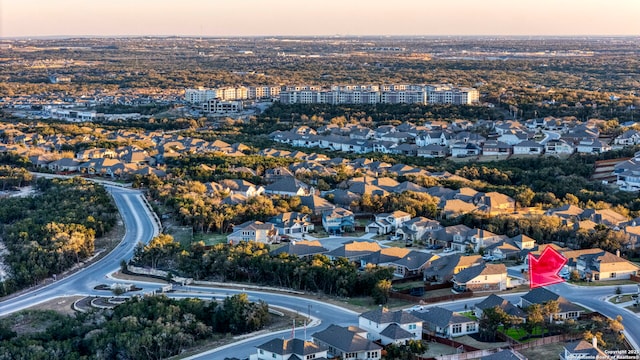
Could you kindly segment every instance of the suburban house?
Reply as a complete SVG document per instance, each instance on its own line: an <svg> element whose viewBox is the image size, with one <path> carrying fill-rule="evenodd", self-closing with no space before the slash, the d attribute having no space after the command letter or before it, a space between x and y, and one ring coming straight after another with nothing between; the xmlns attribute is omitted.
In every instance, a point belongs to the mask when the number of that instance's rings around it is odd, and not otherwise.
<svg viewBox="0 0 640 360"><path fill-rule="evenodd" d="M291 176L285 176L274 182L268 185L264 189L264 193L272 195L299 196L308 195L314 192L313 188Z"/></svg>
<svg viewBox="0 0 640 360"><path fill-rule="evenodd" d="M584 278L594 281L601 281L612 280L629 279L631 275L638 275L640 267L614 254L602 250L594 254L583 254L578 257L576 269L581 272Z"/></svg>
<svg viewBox="0 0 640 360"><path fill-rule="evenodd" d="M614 166L613 176L616 176L616 184L622 191L636 191L640 190L640 152L637 152L632 159L619 163Z"/></svg>
<svg viewBox="0 0 640 360"><path fill-rule="evenodd" d="M394 276L402 278L421 274L425 268L429 267L432 261L439 258L438 256L430 253L409 250L405 248L388 247L390 248L383 248L362 258L361 261L361 267L364 267L368 264L375 264L379 266L388 266L394 268Z"/></svg>
<svg viewBox="0 0 640 360"><path fill-rule="evenodd" d="M324 330L314 333L312 336L314 343L327 348L329 357L339 357L345 359L379 360L382 356L382 347L367 339L367 331L353 326L343 327L333 324Z"/></svg>
<svg viewBox="0 0 640 360"><path fill-rule="evenodd" d="M355 220L353 212L340 207L327 211L322 214L322 224L326 232L330 234L341 234L344 232L353 230L355 225Z"/></svg>
<svg viewBox="0 0 640 360"><path fill-rule="evenodd" d="M513 155L542 155L544 148L544 146L534 141L526 140L513 145Z"/></svg>
<svg viewBox="0 0 640 360"><path fill-rule="evenodd" d="M233 231L227 238L228 242L233 244L237 244L242 241L247 242L251 241L254 242L258 242L270 244L277 241L277 231L273 223L263 223L259 221L249 221L242 224L234 226Z"/></svg>
<svg viewBox="0 0 640 360"><path fill-rule="evenodd" d="M484 143L482 149L482 154L485 156L502 156L506 157L513 154L513 145L501 141L495 140L491 140Z"/></svg>
<svg viewBox="0 0 640 360"><path fill-rule="evenodd" d="M439 206L442 210L442 215L445 219L449 219L454 218L461 215L475 211L478 209L476 205L472 203L464 201L460 199L447 199L440 202Z"/></svg>
<svg viewBox="0 0 640 360"><path fill-rule="evenodd" d="M403 223L396 231L396 236L403 240L410 241L423 240L427 234L438 230L442 228L439 222L429 219L425 217L415 217Z"/></svg>
<svg viewBox="0 0 640 360"><path fill-rule="evenodd" d="M391 213L384 213L375 215L375 219L372 223L368 224L366 228L368 233L387 234L391 232L394 232L402 226L403 224L411 219L411 215L405 212L397 210Z"/></svg>
<svg viewBox="0 0 640 360"><path fill-rule="evenodd" d="M295 338L291 339L280 339L276 338L258 346L257 347L257 357L251 357L252 360L286 360L315 359L317 360L328 357L327 353L328 349L324 346L300 339Z"/></svg>
<svg viewBox="0 0 640 360"><path fill-rule="evenodd" d="M613 143L616 145L629 146L637 145L640 144L640 133L636 130L631 129L624 132L620 135L614 139Z"/></svg>
<svg viewBox="0 0 640 360"><path fill-rule="evenodd" d="M64 158L48 163L47 166L48 169L57 172L73 172L78 171L81 164L81 162L71 158Z"/></svg>
<svg viewBox="0 0 640 360"><path fill-rule="evenodd" d="M301 258L310 258L318 254L322 254L328 252L329 250L323 247L320 242L316 240L308 241L303 240L301 241L293 241L282 246L274 250L270 251L270 254L277 256L284 253L297 256Z"/></svg>
<svg viewBox="0 0 640 360"><path fill-rule="evenodd" d="M548 141L548 142L544 144L546 154L553 154L557 155L566 154L573 154L575 151L575 147L571 144L563 139L553 139Z"/></svg>
<svg viewBox="0 0 640 360"><path fill-rule="evenodd" d="M527 249L532 249L535 245L535 240L525 235L521 235L514 236L514 238L502 240L488 246L484 249L484 253L492 256L497 259L520 259L522 250Z"/></svg>
<svg viewBox="0 0 640 360"><path fill-rule="evenodd" d="M330 259L333 259L341 257L346 258L352 261L360 261L364 257L373 253L381 250L381 248L377 242L359 241L354 241L352 242L343 244L343 245L331 251L326 254Z"/></svg>
<svg viewBox="0 0 640 360"><path fill-rule="evenodd" d="M368 332L367 335L369 340L375 341L379 340L385 346L392 343L397 344L404 344L410 340L422 340L422 320L405 311L389 311L387 308L383 307L359 315L359 327Z"/></svg>
<svg viewBox="0 0 640 360"><path fill-rule="evenodd" d="M564 351L560 355L560 360L573 360L596 359L611 359L616 357L612 356L604 352L598 348L597 339L594 335L591 343L587 341L583 340L579 340L568 343L564 346Z"/></svg>
<svg viewBox="0 0 640 360"><path fill-rule="evenodd" d="M526 308L534 304L538 304L543 306L550 301L557 301L559 305L559 312L550 315L550 320L578 319L585 310L581 307L572 303L563 297L543 287L537 287L521 297L520 307L526 310Z"/></svg>
<svg viewBox="0 0 640 360"><path fill-rule="evenodd" d="M268 222L273 224L277 230L279 235L287 235L304 234L314 230L314 224L310 220L310 216L306 214L295 212L286 212L271 218Z"/></svg>
<svg viewBox="0 0 640 360"><path fill-rule="evenodd" d="M496 192L488 192L486 193L480 193L476 196L474 200L474 204L478 207L478 210L487 213L487 215L494 215L514 213L515 209L515 200L509 196Z"/></svg>
<svg viewBox="0 0 640 360"><path fill-rule="evenodd" d="M430 144L425 146L417 148L417 157L436 158L442 158L447 156L449 152L449 148L446 146L435 144Z"/></svg>
<svg viewBox="0 0 640 360"><path fill-rule="evenodd" d="M451 280L453 276L462 270L472 266L477 266L484 263L480 255L465 256L458 254L452 254L454 255L444 256L432 261L430 266L424 269L424 281L434 283L446 283Z"/></svg>
<svg viewBox="0 0 640 360"><path fill-rule="evenodd" d="M508 315L517 317L523 320L523 322L526 322L527 314L521 309L511 303L507 300L495 294L491 294L486 298L482 301L474 306L474 313L477 318L481 318L484 311L488 309L492 309L498 307L504 311Z"/></svg>
<svg viewBox="0 0 640 360"><path fill-rule="evenodd" d="M481 154L482 148L478 145L471 143L457 142L452 145L451 150L451 156L460 158L464 157L468 157L477 156Z"/></svg>
<svg viewBox="0 0 640 360"><path fill-rule="evenodd" d="M301 196L300 199L302 205L308 207L314 215L322 215L324 212L333 210L336 207L332 203L325 199L314 194L314 195Z"/></svg>
<svg viewBox="0 0 640 360"><path fill-rule="evenodd" d="M239 194L244 196L248 198L251 197L263 194L265 189L261 186L257 186L245 180L237 179L225 179L218 182L221 185L226 189L232 194Z"/></svg>
<svg viewBox="0 0 640 360"><path fill-rule="evenodd" d="M507 270L505 264L485 264L469 267L460 271L452 276L453 289L460 292L469 291L479 292L490 291L501 291L506 290L509 285L508 283Z"/></svg>
<svg viewBox="0 0 640 360"><path fill-rule="evenodd" d="M580 141L577 147L576 151L579 153L585 153L596 154L606 152L612 150L611 146L607 145L608 144L602 142L596 138L590 138L588 139L584 139Z"/></svg>
<svg viewBox="0 0 640 360"><path fill-rule="evenodd" d="M410 313L423 321L423 331L436 335L447 337L455 337L479 332L479 326L478 322L467 317L458 314L450 310L435 306L422 311L414 311Z"/></svg>

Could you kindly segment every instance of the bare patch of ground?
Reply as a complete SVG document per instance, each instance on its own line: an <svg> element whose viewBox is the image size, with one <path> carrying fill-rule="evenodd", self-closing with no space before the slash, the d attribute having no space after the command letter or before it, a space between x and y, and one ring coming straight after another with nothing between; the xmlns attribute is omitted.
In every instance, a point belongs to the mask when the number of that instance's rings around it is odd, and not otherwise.
<svg viewBox="0 0 640 360"><path fill-rule="evenodd" d="M520 353L530 360L541 360L558 359L560 353L563 353L565 343L560 342L556 343L538 346L529 349L519 350Z"/></svg>
<svg viewBox="0 0 640 360"><path fill-rule="evenodd" d="M75 313L75 312L72 308L73 303L78 300L84 298L83 296L70 296L68 297L61 297L50 300L28 308L30 310L52 310L62 314L71 315Z"/></svg>
<svg viewBox="0 0 640 360"><path fill-rule="evenodd" d="M511 345L507 342L482 342L477 340L470 336L464 335L466 336L456 337L455 340L459 342L482 350L489 349L493 349L501 347L505 347Z"/></svg>

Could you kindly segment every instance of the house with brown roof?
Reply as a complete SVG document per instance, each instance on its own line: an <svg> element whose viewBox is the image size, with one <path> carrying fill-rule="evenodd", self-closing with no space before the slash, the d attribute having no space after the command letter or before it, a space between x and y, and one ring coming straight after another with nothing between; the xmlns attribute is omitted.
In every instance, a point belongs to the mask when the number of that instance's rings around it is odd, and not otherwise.
<svg viewBox="0 0 640 360"><path fill-rule="evenodd" d="M599 253L579 255L576 268L582 273L583 277L591 281L601 281L612 280L629 279L631 275L638 275L640 267L614 254L601 250Z"/></svg>
<svg viewBox="0 0 640 360"><path fill-rule="evenodd" d="M515 200L509 196L496 192L489 192L483 194L481 193L476 196L474 200L474 204L478 207L478 210L483 212L489 215L495 215L513 213L515 210Z"/></svg>
<svg viewBox="0 0 640 360"><path fill-rule="evenodd" d="M506 290L509 284L508 283L507 270L505 264L485 264L469 267L460 271L452 276L453 289L460 292L469 291L479 292L492 291L501 291Z"/></svg>
<svg viewBox="0 0 640 360"><path fill-rule="evenodd" d="M364 257L381 250L381 248L377 242L359 241L352 241L354 242L347 243L331 251L326 254L330 259L335 259L341 257L345 258L352 261L360 261Z"/></svg>
<svg viewBox="0 0 640 360"><path fill-rule="evenodd" d="M594 335L590 344L588 341L583 340L579 340L568 343L565 345L562 353L560 353L560 360L573 360L596 359L600 359L604 360L608 359L617 358L614 356L612 356L604 352L598 348L597 339Z"/></svg>

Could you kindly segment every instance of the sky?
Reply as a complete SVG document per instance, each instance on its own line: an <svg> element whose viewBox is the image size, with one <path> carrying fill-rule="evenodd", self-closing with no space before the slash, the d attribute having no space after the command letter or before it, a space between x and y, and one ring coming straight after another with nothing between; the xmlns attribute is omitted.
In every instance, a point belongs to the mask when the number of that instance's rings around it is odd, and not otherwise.
<svg viewBox="0 0 640 360"><path fill-rule="evenodd" d="M0 37L70 36L171 35L195 36L332 35L640 35L640 0L390 0L114 0L0 0Z"/></svg>

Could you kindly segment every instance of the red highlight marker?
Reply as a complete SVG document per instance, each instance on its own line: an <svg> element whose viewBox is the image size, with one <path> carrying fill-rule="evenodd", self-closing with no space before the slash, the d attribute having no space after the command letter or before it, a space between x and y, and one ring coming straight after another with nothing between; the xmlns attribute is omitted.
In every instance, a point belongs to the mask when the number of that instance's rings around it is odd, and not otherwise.
<svg viewBox="0 0 640 360"><path fill-rule="evenodd" d="M530 284L530 289L558 283L565 281L557 274L569 260L551 247L546 247L537 259L532 253L528 253Z"/></svg>

